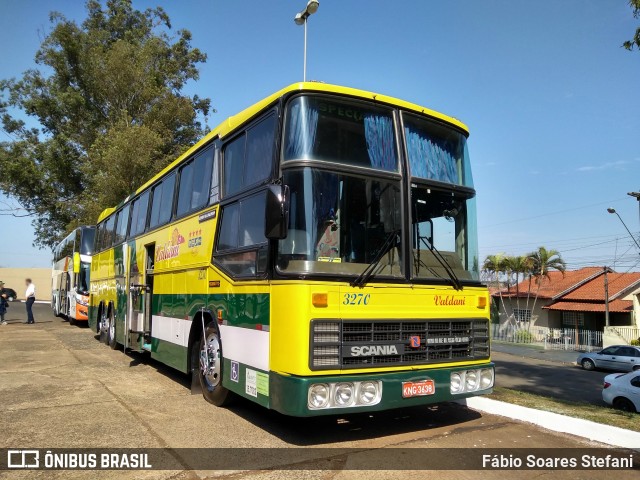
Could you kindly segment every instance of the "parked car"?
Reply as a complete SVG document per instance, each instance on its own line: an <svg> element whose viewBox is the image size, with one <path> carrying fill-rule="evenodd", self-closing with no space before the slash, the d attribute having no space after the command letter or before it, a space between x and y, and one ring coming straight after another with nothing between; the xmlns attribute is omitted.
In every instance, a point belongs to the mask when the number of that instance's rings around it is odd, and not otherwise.
<svg viewBox="0 0 640 480"><path fill-rule="evenodd" d="M619 373L607 375L604 380L602 395L604 401L615 408L625 411L632 412L640 412L640 372L635 371L627 374Z"/></svg>
<svg viewBox="0 0 640 480"><path fill-rule="evenodd" d="M10 301L14 301L18 298L17 297L16 291L10 288L5 288L7 287L3 288L3 294L6 294L7 296L7 300Z"/></svg>
<svg viewBox="0 0 640 480"><path fill-rule="evenodd" d="M583 369L588 370L600 369L613 370L620 372L627 372L640 369L640 347L624 345L617 345L608 347L598 352L583 353L578 357L577 362Z"/></svg>

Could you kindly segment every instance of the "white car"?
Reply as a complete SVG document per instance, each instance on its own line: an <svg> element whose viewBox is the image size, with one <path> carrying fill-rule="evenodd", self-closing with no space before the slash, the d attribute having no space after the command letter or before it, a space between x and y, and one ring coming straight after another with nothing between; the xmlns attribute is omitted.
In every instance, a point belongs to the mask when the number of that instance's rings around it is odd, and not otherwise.
<svg viewBox="0 0 640 480"><path fill-rule="evenodd" d="M605 402L617 409L630 412L640 412L640 371L635 371L628 373L618 373L607 375L604 379L602 397Z"/></svg>

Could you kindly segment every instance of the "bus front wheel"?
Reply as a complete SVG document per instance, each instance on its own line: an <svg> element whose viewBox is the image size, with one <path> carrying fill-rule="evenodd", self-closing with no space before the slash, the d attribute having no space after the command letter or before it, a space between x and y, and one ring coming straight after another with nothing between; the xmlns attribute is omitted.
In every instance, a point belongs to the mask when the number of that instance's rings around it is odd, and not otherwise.
<svg viewBox="0 0 640 480"><path fill-rule="evenodd" d="M223 362L222 347L219 330L215 322L210 322L205 328L204 336L194 343L192 350L195 354L193 359L195 363L193 366L198 369L197 374L198 374L203 395L208 402L220 407L229 405L232 400L233 394L222 385Z"/></svg>

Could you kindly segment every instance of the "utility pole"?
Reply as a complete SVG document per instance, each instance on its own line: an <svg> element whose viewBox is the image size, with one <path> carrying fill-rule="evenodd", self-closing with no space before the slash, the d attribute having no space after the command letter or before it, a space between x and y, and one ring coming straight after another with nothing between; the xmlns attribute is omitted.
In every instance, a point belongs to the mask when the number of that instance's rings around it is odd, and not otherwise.
<svg viewBox="0 0 640 480"><path fill-rule="evenodd" d="M604 267L604 282L605 304L605 326L608 327L610 326L609 305L609 301L608 278L608 267Z"/></svg>

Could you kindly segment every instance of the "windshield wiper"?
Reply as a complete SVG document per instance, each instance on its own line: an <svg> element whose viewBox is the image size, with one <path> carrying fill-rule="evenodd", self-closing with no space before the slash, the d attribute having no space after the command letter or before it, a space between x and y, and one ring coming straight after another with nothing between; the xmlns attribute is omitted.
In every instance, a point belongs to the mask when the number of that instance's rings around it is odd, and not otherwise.
<svg viewBox="0 0 640 480"><path fill-rule="evenodd" d="M401 230L395 230L390 232L376 255L370 263L360 275L352 281L350 285L353 287L357 286L362 288L374 274L375 269L381 260L398 242L397 237Z"/></svg>
<svg viewBox="0 0 640 480"><path fill-rule="evenodd" d="M450 265L445 258L435 246L436 245L429 244L423 239L420 240L431 250L434 256L444 269L448 275L454 288L457 290L463 290L463 287L459 279L456 275L453 269Z"/></svg>

